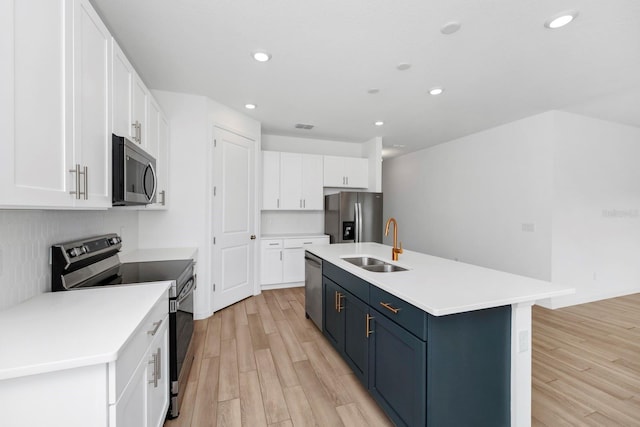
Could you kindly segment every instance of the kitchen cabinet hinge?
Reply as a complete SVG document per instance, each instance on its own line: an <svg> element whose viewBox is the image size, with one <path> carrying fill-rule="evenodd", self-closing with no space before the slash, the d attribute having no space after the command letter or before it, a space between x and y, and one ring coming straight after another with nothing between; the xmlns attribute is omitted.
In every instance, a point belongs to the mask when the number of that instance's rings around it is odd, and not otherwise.
<svg viewBox="0 0 640 427"><path fill-rule="evenodd" d="M216 285L214 282L213 287L213 288L214 293L216 289Z"/></svg>
<svg viewBox="0 0 640 427"><path fill-rule="evenodd" d="M215 246L216 242L216 237L213 237L213 243Z"/></svg>

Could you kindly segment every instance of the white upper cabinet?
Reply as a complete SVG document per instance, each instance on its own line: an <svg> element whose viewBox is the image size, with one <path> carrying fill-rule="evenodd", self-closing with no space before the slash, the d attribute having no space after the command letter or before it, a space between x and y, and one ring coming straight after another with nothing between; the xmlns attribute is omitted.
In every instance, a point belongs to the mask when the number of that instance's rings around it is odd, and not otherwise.
<svg viewBox="0 0 640 427"><path fill-rule="evenodd" d="M322 156L296 153L286 153L263 151L263 210L272 210L276 209L287 210L323 210L322 165Z"/></svg>
<svg viewBox="0 0 640 427"><path fill-rule="evenodd" d="M76 205L84 207L111 207L111 98L110 94L111 60L111 37L106 27L102 22L88 0L75 1L74 26L74 156L76 165L80 165L80 170L74 173L79 176L77 187L85 194L76 198Z"/></svg>
<svg viewBox="0 0 640 427"><path fill-rule="evenodd" d="M159 108L151 96L147 88L116 42L112 40L113 77L112 82L113 104L113 133L119 136L123 136L139 145L155 157L157 148L157 133L153 128L157 129L157 124L151 123L150 120L157 120L157 116L154 117L154 110L159 111ZM149 134L155 132L154 136Z"/></svg>
<svg viewBox="0 0 640 427"><path fill-rule="evenodd" d="M287 210L303 209L302 192L302 155L295 153L280 153L280 208Z"/></svg>
<svg viewBox="0 0 640 427"><path fill-rule="evenodd" d="M132 97L132 128L133 136L132 140L140 145L147 150L147 124L148 116L149 92L137 73L134 75Z"/></svg>
<svg viewBox="0 0 640 427"><path fill-rule="evenodd" d="M112 40L112 101L113 109L112 120L113 134L133 140L134 133L134 129L132 117L132 100L133 86L135 71L115 40Z"/></svg>
<svg viewBox="0 0 640 427"><path fill-rule="evenodd" d="M323 181L323 156L319 155L302 155L302 182L301 196L303 203L303 208L309 210L324 210Z"/></svg>
<svg viewBox="0 0 640 427"><path fill-rule="evenodd" d="M263 193L262 210L274 210L280 208L280 153L272 151L262 151L262 158L263 182Z"/></svg>
<svg viewBox="0 0 640 427"><path fill-rule="evenodd" d="M149 95L148 100L148 114L146 130L146 151L158 160L158 153L160 141L159 126L161 110L154 98Z"/></svg>
<svg viewBox="0 0 640 427"><path fill-rule="evenodd" d="M148 131L149 151L156 160L157 190L156 202L153 204L145 205L146 209L164 210L168 209L169 179L169 122L160 109L154 99L150 97L150 111Z"/></svg>
<svg viewBox="0 0 640 427"><path fill-rule="evenodd" d="M324 187L351 188L368 188L368 159L364 158L329 156L324 156Z"/></svg>
<svg viewBox="0 0 640 427"><path fill-rule="evenodd" d="M0 146L0 207L64 207L101 208L110 206L111 193L110 170L110 100L109 85L110 73L109 34L87 0L54 1L41 0L21 1L3 1L0 7L2 40L0 44L2 79L0 97L0 132L3 142Z"/></svg>

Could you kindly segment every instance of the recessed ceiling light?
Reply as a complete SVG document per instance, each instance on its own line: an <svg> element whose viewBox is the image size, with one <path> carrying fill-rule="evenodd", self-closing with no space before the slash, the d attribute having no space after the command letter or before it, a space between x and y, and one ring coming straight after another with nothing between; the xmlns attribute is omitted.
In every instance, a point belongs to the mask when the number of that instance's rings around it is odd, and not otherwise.
<svg viewBox="0 0 640 427"><path fill-rule="evenodd" d="M256 109L257 106L254 104L252 104L248 103L250 104L245 104L245 108L251 110Z"/></svg>
<svg viewBox="0 0 640 427"><path fill-rule="evenodd" d="M443 89L439 87L435 87L431 89L430 88L429 93L431 95L439 95L443 93Z"/></svg>
<svg viewBox="0 0 640 427"><path fill-rule="evenodd" d="M269 53L262 51L257 51L253 53L253 57L256 61L261 62L266 62L270 60L271 59L271 55Z"/></svg>
<svg viewBox="0 0 640 427"><path fill-rule="evenodd" d="M376 121L374 124L377 126L383 126L384 124L384 122L382 121Z"/></svg>
<svg viewBox="0 0 640 427"><path fill-rule="evenodd" d="M377 94L381 91L377 88L372 88L367 91L370 94Z"/></svg>
<svg viewBox="0 0 640 427"><path fill-rule="evenodd" d="M556 29L564 26L568 24L574 20L578 15L578 11L574 10L568 10L570 11L565 11L554 15L545 21L544 26L550 29Z"/></svg>
<svg viewBox="0 0 640 427"><path fill-rule="evenodd" d="M411 69L411 64L407 63L399 63L396 68L401 71L408 70L410 67Z"/></svg>
<svg viewBox="0 0 640 427"><path fill-rule="evenodd" d="M448 35L452 34L456 32L461 28L461 24L459 22L455 21L451 21L443 25L440 30L442 34Z"/></svg>

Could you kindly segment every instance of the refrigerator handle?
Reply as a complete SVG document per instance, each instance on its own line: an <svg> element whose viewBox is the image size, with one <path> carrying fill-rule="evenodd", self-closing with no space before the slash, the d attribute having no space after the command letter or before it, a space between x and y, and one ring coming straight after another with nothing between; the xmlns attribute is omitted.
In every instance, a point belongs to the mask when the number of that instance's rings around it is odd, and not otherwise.
<svg viewBox="0 0 640 427"><path fill-rule="evenodd" d="M361 242L362 240L363 217L362 216L362 204L358 202L358 242Z"/></svg>
<svg viewBox="0 0 640 427"><path fill-rule="evenodd" d="M360 219L359 210L359 203L356 202L354 205L354 213L355 217L354 226L354 242L359 242L360 237L359 233L360 229L359 224Z"/></svg>

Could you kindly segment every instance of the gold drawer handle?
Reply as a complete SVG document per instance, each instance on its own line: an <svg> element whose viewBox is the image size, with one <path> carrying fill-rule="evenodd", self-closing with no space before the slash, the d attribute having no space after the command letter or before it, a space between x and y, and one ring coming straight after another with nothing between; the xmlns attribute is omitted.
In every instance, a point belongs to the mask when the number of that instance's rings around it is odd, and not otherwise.
<svg viewBox="0 0 640 427"><path fill-rule="evenodd" d="M397 314L400 310L399 308L395 308L390 305L389 303L381 302L380 301L380 305L385 308L389 310L395 314Z"/></svg>
<svg viewBox="0 0 640 427"><path fill-rule="evenodd" d="M366 317L366 338L368 338L373 332L370 328L370 320L375 318L372 316L370 316L367 312Z"/></svg>

